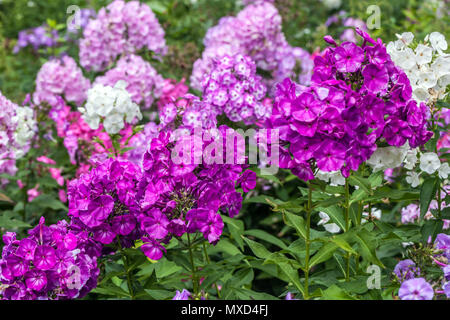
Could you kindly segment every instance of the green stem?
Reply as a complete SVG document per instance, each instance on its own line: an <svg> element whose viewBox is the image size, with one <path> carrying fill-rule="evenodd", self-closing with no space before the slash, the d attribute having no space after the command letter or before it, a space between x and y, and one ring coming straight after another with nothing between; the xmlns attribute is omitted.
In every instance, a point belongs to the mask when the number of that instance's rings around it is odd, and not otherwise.
<svg viewBox="0 0 450 320"><path fill-rule="evenodd" d="M309 182L308 183L308 201L306 210L307 214L306 226L306 230L305 245L306 249L305 264L305 273L304 294L304 299L307 300L309 299L309 269L310 247L310 225L311 221L312 205L312 188Z"/></svg>
<svg viewBox="0 0 450 320"><path fill-rule="evenodd" d="M209 256L207 252L207 248L206 247L205 242L203 242L203 247L206 260L208 265L210 264L210 260ZM221 299L221 296L220 291L218 287L217 282L215 282L214 285L215 286L218 298Z"/></svg>
<svg viewBox="0 0 450 320"><path fill-rule="evenodd" d="M116 237L121 254L123 258L124 267L126 271L127 283L127 284L132 301L133 300L135 299L130 272L128 261L128 258L125 252L122 247L119 236L118 234Z"/></svg>
<svg viewBox="0 0 450 320"><path fill-rule="evenodd" d="M348 232L350 227L349 212L350 207L349 204L349 185L347 177L345 180L345 232ZM350 253L347 253L346 258L346 273L345 278L346 276L346 281L349 281L350 271Z"/></svg>
<svg viewBox="0 0 450 320"><path fill-rule="evenodd" d="M192 278L194 295L197 296L198 292L198 286L196 274L196 268L194 262L193 256L192 247L191 241L189 233L187 233L188 242L190 259L191 265Z"/></svg>

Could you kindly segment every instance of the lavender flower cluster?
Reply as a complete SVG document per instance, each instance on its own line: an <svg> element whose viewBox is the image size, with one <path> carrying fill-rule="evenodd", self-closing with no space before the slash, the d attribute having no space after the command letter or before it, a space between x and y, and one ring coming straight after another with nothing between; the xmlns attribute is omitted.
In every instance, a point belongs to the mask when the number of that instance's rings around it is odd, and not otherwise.
<svg viewBox="0 0 450 320"><path fill-rule="evenodd" d="M442 268L443 276L442 283L437 285L442 286L442 290L435 290L432 285L423 277L421 277L421 272L414 261L410 259L403 260L398 263L394 269L394 273L401 285L398 294L401 300L432 300L435 294L443 294L450 299L450 236L442 233L438 234L434 242L434 247L436 250L436 255L432 258L437 265Z"/></svg>
<svg viewBox="0 0 450 320"><path fill-rule="evenodd" d="M54 107L59 106L58 98L63 97L68 102L72 102L79 106L87 99L87 92L91 85L89 79L84 77L82 71L77 65L74 59L68 56L63 56L65 57L52 59L44 64L39 71L36 80L36 87L35 92L33 95L33 102L37 105L45 102Z"/></svg>
<svg viewBox="0 0 450 320"><path fill-rule="evenodd" d="M148 110L151 107L155 99L161 96L164 85L164 80L151 65L138 55L130 54L119 59L115 67L106 72L105 76L97 77L94 83L99 83L105 85L114 86L119 80L123 80L127 82L126 90L131 94L133 102Z"/></svg>
<svg viewBox="0 0 450 320"><path fill-rule="evenodd" d="M166 46L164 36L164 31L161 27L156 17L148 5L135 1L125 2L122 0L115 0L106 7L100 10L96 19L91 20L83 32L83 37L80 42L80 51L79 55L81 65L88 70L101 71L108 67L115 61L117 57L123 54L134 53L144 48L159 54L164 54L166 50Z"/></svg>
<svg viewBox="0 0 450 320"><path fill-rule="evenodd" d="M281 139L285 141L279 166L291 169L302 179L309 180L315 178L310 164L315 164L318 169L327 172L339 170L347 177L351 170L357 170L360 164L367 160L377 148L377 142L383 142L396 147L402 147L407 141L412 148L423 144L430 139L432 132L427 131L427 113L425 103L418 106L411 96L411 87L408 79L404 72L393 64L380 38L376 42L366 33L357 29L358 34L364 39L362 47L350 42L343 42L340 46L328 35L324 39L333 46L326 49L323 57L316 56L312 85L308 87L299 86L287 79L278 87L274 110L270 122L270 127L279 129Z"/></svg>
<svg viewBox="0 0 450 320"><path fill-rule="evenodd" d="M47 24L38 27L24 30L20 31L18 35L18 40L16 45L13 50L13 53L17 54L18 52L27 47L30 46L32 47L34 51L38 51L41 48L45 48L52 47L56 46L58 39L58 32L55 30L49 31Z"/></svg>
<svg viewBox="0 0 450 320"><path fill-rule="evenodd" d="M213 60L225 54L230 55L239 54L250 56L255 62L257 67L272 73L272 79L268 79L266 84L270 87L278 81L290 76L301 65L299 81L307 85L311 76L312 62L308 53L298 48L291 47L286 40L281 28L281 17L271 1L255 1L247 6L235 17L225 17L220 20L218 25L209 29L204 39L205 50L201 58L194 63L191 79L191 84L193 88L201 90L203 76L209 73L213 65Z"/></svg>
<svg viewBox="0 0 450 320"><path fill-rule="evenodd" d="M203 99L205 103L210 104L217 115L224 113L232 121L237 122L242 121L247 124L255 123L255 121L264 119L271 115L271 109L267 108L262 101L266 94L266 87L262 84L260 76L256 75L256 66L250 57L237 54L233 56L226 56L219 57L213 61L213 67L210 74L203 80Z"/></svg>
<svg viewBox="0 0 450 320"><path fill-rule="evenodd" d="M0 294L4 299L13 300L53 300L81 298L97 286L97 278L100 272L97 265L97 258L100 254L101 247L90 239L85 231L73 229L67 222L63 220L54 225L48 227L44 225L45 219L41 217L39 224L29 231L29 236L21 240L16 239L16 233L8 232L2 236L5 244L0 261Z"/></svg>

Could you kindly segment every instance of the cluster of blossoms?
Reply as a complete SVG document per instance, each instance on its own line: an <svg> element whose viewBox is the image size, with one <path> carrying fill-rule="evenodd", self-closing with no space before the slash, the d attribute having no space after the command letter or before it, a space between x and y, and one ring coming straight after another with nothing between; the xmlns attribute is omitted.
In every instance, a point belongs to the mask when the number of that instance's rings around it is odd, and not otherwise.
<svg viewBox="0 0 450 320"><path fill-rule="evenodd" d="M0 91L0 173L6 173L13 176L17 170L15 163L17 159L23 157L30 147L30 141L34 135L36 128L36 122L34 118L34 113L32 109L28 107L20 107L15 104L2 95ZM6 184L6 180L1 179L1 182Z"/></svg>
<svg viewBox="0 0 450 320"><path fill-rule="evenodd" d="M420 208L416 203L412 203L407 206L401 209L401 221L403 224L412 223L419 220L420 216ZM435 199L430 202L429 208L425 215L424 214L424 219L428 220L434 218L432 210L438 210L438 203ZM446 219L443 219L444 223L442 228L445 230L450 228L450 220ZM449 206L445 202L441 202L441 210ZM445 196L445 191L441 191L441 197L444 198ZM446 187L445 189L447 190L450 188Z"/></svg>
<svg viewBox="0 0 450 320"><path fill-rule="evenodd" d="M450 168L448 162L441 162L437 154L433 152L429 152L421 153L418 149L414 149L409 151L406 157L405 162L405 169L411 170L406 173L407 175L406 180L413 188L417 187L420 183L420 176L422 173L426 173L430 175L436 172L441 179L447 179L450 172ZM420 172L413 171L417 163L419 163Z"/></svg>
<svg viewBox="0 0 450 320"><path fill-rule="evenodd" d="M77 230L70 227L67 222L63 220L49 227L45 226L43 216L39 224L29 231L29 236L21 240L16 239L16 233L7 232L3 237L4 246L0 263L0 295L3 299L12 300L52 300L81 298L97 286L97 278L100 272L97 266L97 258L100 254L101 247L89 238L86 232Z"/></svg>
<svg viewBox="0 0 450 320"><path fill-rule="evenodd" d="M17 43L13 50L15 54L24 48L31 46L36 51L41 48L45 48L52 47L56 46L58 38L58 34L56 30L49 31L47 25L43 25L35 28L24 30L19 32L18 39Z"/></svg>
<svg viewBox="0 0 450 320"><path fill-rule="evenodd" d="M158 125L154 122L148 122L144 127L142 131L130 138L128 146L132 149L127 152L124 156L126 156L127 160L137 165L142 166L142 162L144 154L145 154L149 147L149 144L152 139L157 137L163 125Z"/></svg>
<svg viewBox="0 0 450 320"><path fill-rule="evenodd" d="M273 112L268 126L280 129L280 137L284 142L281 152L280 167L291 169L300 179L309 180L314 178L311 163L313 159L318 169L327 172L340 170L346 178L352 170L357 170L360 164L368 160L377 148L377 143L385 143L399 148L407 142L414 148L427 142L433 133L426 130L427 122L425 104L418 105L411 97L411 89L407 76L391 61L381 40L374 41L367 33L357 29L357 33L365 39L361 47L351 42L345 42L339 45L330 37L326 35L325 40L333 46L326 49L323 56L316 56L312 84L309 88L297 85L288 79L279 84Z"/></svg>
<svg viewBox="0 0 450 320"><path fill-rule="evenodd" d="M398 36L398 40L394 42L390 42L386 48L391 57L392 61L402 69L407 75L410 81L414 98L419 102L431 102L445 97L448 92L447 87L450 83L450 55L444 52L448 46L444 35L438 32L433 32L425 37L424 43L418 43L413 42L414 36L410 31Z"/></svg>
<svg viewBox="0 0 450 320"><path fill-rule="evenodd" d="M95 131L83 120L82 114L78 111L72 111L70 107L65 104L63 100L59 97L59 103L55 108L50 111L50 118L54 120L56 125L57 135L63 139L63 143L68 152L72 164L77 164L78 168L77 173L79 174L87 171L90 167L89 159L93 156L98 154L102 154L112 147L112 142L108 134L103 129L102 123ZM119 142L122 146L130 136L131 126L127 124L120 132L121 138ZM101 144L96 142L95 140L101 141Z"/></svg>
<svg viewBox="0 0 450 320"><path fill-rule="evenodd" d="M144 48L159 54L165 53L166 47L164 36L164 31L161 27L156 17L148 5L142 4L138 1L125 2L122 0L115 0L106 7L100 10L96 19L91 19L83 32L83 37L80 41L80 62L82 66L88 70L100 71L105 69L115 61L117 57L123 54L134 53Z"/></svg>
<svg viewBox="0 0 450 320"><path fill-rule="evenodd" d="M155 98L159 98L161 96L164 84L164 80L151 65L139 56L131 54L119 59L115 67L106 72L105 76L97 77L95 83L106 85L113 86L120 80L126 81L127 85L126 90L131 94L133 102L148 110L151 107Z"/></svg>
<svg viewBox="0 0 450 320"><path fill-rule="evenodd" d="M425 278L421 277L421 271L419 267L417 267L415 262L410 259L403 260L398 263L394 269L394 273L397 279L401 284L398 294L401 300L432 300L436 293L439 294L445 294L448 299L450 296L450 266L448 263L450 259L450 236L442 233L437 235L436 239L434 243L434 247L437 253L433 258L433 260L438 266L442 268L443 273L442 290L434 290L433 287Z"/></svg>
<svg viewBox="0 0 450 320"><path fill-rule="evenodd" d="M151 141L150 148L145 154L143 160L143 178L139 186L138 197L141 209L141 213L138 218L141 229L145 231L144 242L141 248L150 259L159 259L162 255L162 243L167 243L173 236L180 237L185 233L194 233L201 232L208 241L213 244L218 242L224 226L221 216L218 212L227 213L231 217L237 216L242 206L242 194L235 189L240 186L245 193L254 188L256 184L256 174L249 170L243 171L246 165L228 164L219 150L225 150L226 140L215 137L228 137L227 133L235 131L225 126L200 135L178 135L181 131L164 131L156 138ZM202 155L207 157L202 161ZM174 151L177 156L173 157Z"/></svg>
<svg viewBox="0 0 450 320"><path fill-rule="evenodd" d="M68 215L72 218L70 226L78 228L83 231L92 236L92 239L102 244L111 244L119 235L124 246L130 247L140 236L139 230L136 228L137 222L136 218L139 208L136 198L137 185L142 172L139 167L129 162L110 159L100 163L88 173L81 175L78 179L71 181L68 187L69 211Z"/></svg>
<svg viewBox="0 0 450 320"><path fill-rule="evenodd" d="M36 80L36 88L33 97L33 102L38 105L45 102L54 107L59 104L58 97L63 97L68 102L72 102L79 106L87 99L87 91L90 87L90 81L84 77L82 72L72 57L65 56L60 59L56 58L49 61L43 65L38 73Z"/></svg>
<svg viewBox="0 0 450 320"><path fill-rule="evenodd" d="M192 129L198 127L207 129L216 127L217 123L216 109L210 104L206 103L196 96L191 94L187 94L182 97L175 100L174 102L168 103L161 108L159 114L159 119L162 127L177 128L183 128Z"/></svg>
<svg viewBox="0 0 450 320"><path fill-rule="evenodd" d="M122 246L131 247L137 239L142 241L140 248L150 259L157 260L162 257L164 249L162 243L168 243L172 236L181 237L185 232L192 233L201 232L209 242L215 244L219 239L224 225L219 212L227 213L232 217L238 214L242 204L242 195L235 189L241 187L245 193L256 186L256 174L252 171L243 171L244 165L222 164L188 164L172 159L173 152L184 153L188 147L191 151L199 147L201 152L203 142L191 136L183 136L176 142L176 132L165 130L151 140L150 147L143 157L142 168L128 161L109 159L99 163L90 172L71 182L68 188L69 206L69 214L72 218L71 227L86 231L94 240L106 245L111 243L120 236ZM205 143L204 148L211 144L218 143L214 140ZM227 127L222 127L220 131L225 131Z"/></svg>
<svg viewBox="0 0 450 320"><path fill-rule="evenodd" d="M157 102L158 110L161 110L166 104L170 103L174 103L177 99L182 97L188 93L189 88L185 83L185 79L183 79L179 82L173 79L164 79L161 96Z"/></svg>
<svg viewBox="0 0 450 320"><path fill-rule="evenodd" d="M242 121L247 124L262 120L270 116L271 112L263 102L266 92L266 87L262 84L260 76L256 75L256 66L250 57L237 54L233 56L225 55L214 60L211 72L204 80L202 85L203 89L203 102L210 104L216 115L224 114L232 121L237 122Z"/></svg>
<svg viewBox="0 0 450 320"><path fill-rule="evenodd" d="M194 63L191 79L191 84L194 89L202 90L202 81L205 74L209 74L215 58L225 55L241 54L251 57L258 67L271 73L273 79L269 79L266 84L270 86L277 81L298 73L299 79L302 83L308 84L311 76L311 59L309 54L300 48L291 47L286 40L282 30L281 17L271 1L254 1L243 9L236 17L225 17L220 20L218 25L209 29L204 39L205 50L201 58Z"/></svg>
<svg viewBox="0 0 450 320"><path fill-rule="evenodd" d="M325 23L325 26L328 28L334 24L342 25L346 28L341 34L339 39L342 41L347 41L355 43L357 42L357 36L353 28L358 28L364 31L364 32L368 32L367 26L363 20L357 18L349 17L346 11L342 10L336 14L329 17Z"/></svg>
<svg viewBox="0 0 450 320"><path fill-rule="evenodd" d="M85 121L93 130L97 130L101 123L108 134L116 134L125 127L126 123L132 124L137 119L142 120L142 115L138 106L133 102L130 93L126 90L127 84L124 80L120 80L113 87L100 84L94 85L87 93L88 98L84 107L78 109L82 114Z"/></svg>

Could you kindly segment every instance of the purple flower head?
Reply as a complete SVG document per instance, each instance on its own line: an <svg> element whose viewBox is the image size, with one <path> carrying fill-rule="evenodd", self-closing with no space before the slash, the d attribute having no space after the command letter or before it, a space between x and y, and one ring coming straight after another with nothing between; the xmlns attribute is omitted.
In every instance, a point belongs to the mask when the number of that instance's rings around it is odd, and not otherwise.
<svg viewBox="0 0 450 320"><path fill-rule="evenodd" d="M413 261L409 259L408 259L400 261L395 267L394 270L395 275L397 276L400 281L408 280L420 275L420 272Z"/></svg>
<svg viewBox="0 0 450 320"><path fill-rule="evenodd" d="M399 290L399 296L401 300L432 300L434 296L434 291L430 284L423 278L413 278L403 282Z"/></svg>
<svg viewBox="0 0 450 320"><path fill-rule="evenodd" d="M172 300L189 300L190 296L191 298L191 294L188 290L184 289L180 292L179 290L176 291L176 295L174 296Z"/></svg>

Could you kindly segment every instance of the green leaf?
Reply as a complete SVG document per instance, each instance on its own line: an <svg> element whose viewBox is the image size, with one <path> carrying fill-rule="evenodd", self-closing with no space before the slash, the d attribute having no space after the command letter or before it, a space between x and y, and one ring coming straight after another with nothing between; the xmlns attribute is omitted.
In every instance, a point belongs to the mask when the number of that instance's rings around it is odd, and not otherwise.
<svg viewBox="0 0 450 320"><path fill-rule="evenodd" d="M354 233L355 240L359 243L361 250L359 253L363 256L362 257L370 262L375 264L383 268L385 268L384 267L383 263L379 260L376 254L375 248L377 243L376 241L367 230L363 229L359 231Z"/></svg>
<svg viewBox="0 0 450 320"><path fill-rule="evenodd" d="M259 243L242 236L243 240L245 241L252 251L258 258L265 259L271 255L271 251L270 253L263 245Z"/></svg>
<svg viewBox="0 0 450 320"><path fill-rule="evenodd" d="M332 206L324 208L322 207L318 207L317 210L325 213L343 230L347 229L346 228L345 223L343 210L341 207L335 206Z"/></svg>
<svg viewBox="0 0 450 320"><path fill-rule="evenodd" d="M373 194L371 185L368 179L366 179L355 174L353 174L349 176L348 180L351 185L360 187L362 189L368 194Z"/></svg>
<svg viewBox="0 0 450 320"><path fill-rule="evenodd" d="M297 215L288 212L284 212L285 217L286 216L288 225L294 227L299 235L305 239L306 239L306 231L305 222L303 218Z"/></svg>
<svg viewBox="0 0 450 320"><path fill-rule="evenodd" d="M443 223L444 223L442 219L434 220L436 219L430 219L432 220L425 221L425 222L421 229L422 237L422 242L427 243L430 236L431 236L432 243L435 239L438 233L442 231L443 227Z"/></svg>
<svg viewBox="0 0 450 320"><path fill-rule="evenodd" d="M316 265L327 260L332 257L334 252L338 249L338 247L335 243L331 242L324 244L319 250L311 259L309 264L309 268L311 268Z"/></svg>
<svg viewBox="0 0 450 320"><path fill-rule="evenodd" d="M433 177L426 180L425 180L421 187L420 196L420 216L422 220L428 210L431 201L436 195L437 188L439 184L439 180L437 178Z"/></svg>
<svg viewBox="0 0 450 320"><path fill-rule="evenodd" d="M279 266L281 270L286 276L289 280L289 281L293 283L297 289L299 291L303 294L304 293L304 289L300 282L299 278L298 271L292 267L289 263L285 262L278 262L277 265Z"/></svg>
<svg viewBox="0 0 450 320"><path fill-rule="evenodd" d="M330 238L330 241L334 243L342 249L352 254L357 254L357 252L352 248L348 242L341 237L340 236L337 236Z"/></svg>
<svg viewBox="0 0 450 320"><path fill-rule="evenodd" d="M323 292L322 299L327 300L357 300L357 299L353 297L344 290L340 288L336 285L333 285L327 289Z"/></svg>
<svg viewBox="0 0 450 320"><path fill-rule="evenodd" d="M280 239L272 235L265 231L257 229L251 229L253 230L248 230L244 232L245 235L249 235L268 242L277 246L283 249L287 249L287 245Z"/></svg>
<svg viewBox="0 0 450 320"><path fill-rule="evenodd" d="M244 246L242 238L241 238L244 232L244 225L242 221L241 220L233 219L225 215L221 215L221 216L223 220L227 225L232 237L236 242L241 250L243 250Z"/></svg>
<svg viewBox="0 0 450 320"><path fill-rule="evenodd" d="M174 292L166 290L156 289L144 289L153 299L158 300L165 300L171 298L175 295Z"/></svg>

